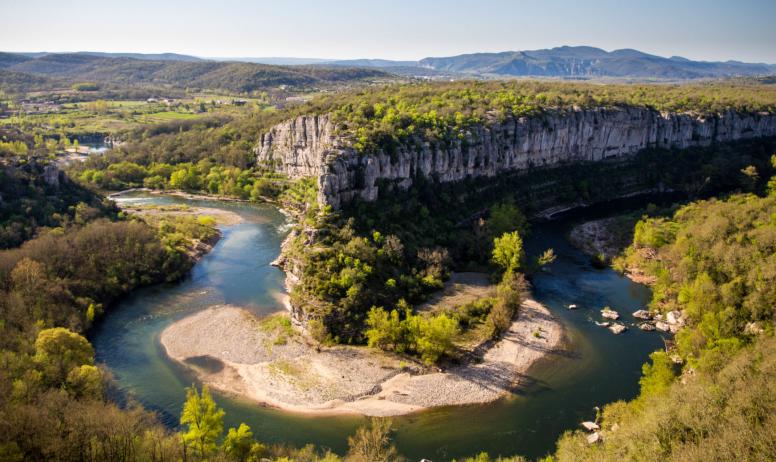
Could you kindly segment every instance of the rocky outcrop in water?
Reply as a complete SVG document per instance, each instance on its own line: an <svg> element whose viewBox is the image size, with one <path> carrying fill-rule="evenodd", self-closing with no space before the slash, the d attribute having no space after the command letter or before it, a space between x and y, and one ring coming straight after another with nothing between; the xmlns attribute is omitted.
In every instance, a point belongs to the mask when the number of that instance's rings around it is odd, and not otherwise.
<svg viewBox="0 0 776 462"><path fill-rule="evenodd" d="M524 170L528 168L627 157L647 148L684 148L753 138L776 136L776 114L766 113L749 114L731 111L710 116L658 112L647 108L622 107L616 108L581 109L562 112L548 112L540 116L514 118L486 123L470 130L465 138L448 143L434 143L418 138L407 141L390 154L384 152L358 153L349 145L347 138L340 136L331 117L327 115L302 116L279 124L263 135L255 150L258 161L292 177L317 177L319 186L319 202L336 208L357 197L370 201L376 199L383 179L400 188L410 187L416 177L423 176L443 182L457 181L470 177L492 177L504 172Z"/></svg>

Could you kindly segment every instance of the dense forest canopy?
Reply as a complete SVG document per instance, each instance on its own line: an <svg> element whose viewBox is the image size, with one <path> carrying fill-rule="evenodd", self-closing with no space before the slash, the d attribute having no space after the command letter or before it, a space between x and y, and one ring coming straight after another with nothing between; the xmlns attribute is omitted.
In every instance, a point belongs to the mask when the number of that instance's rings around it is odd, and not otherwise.
<svg viewBox="0 0 776 462"><path fill-rule="evenodd" d="M776 372L776 343L773 338L776 302L776 181L772 180L766 197L739 193L722 200L698 201L679 208L671 217L644 218L635 228L633 243L616 264L623 268L639 268L655 279L651 309L662 314L677 309L686 319L687 325L676 334L674 350L653 352L651 364L644 365L640 396L634 401L608 404L603 411L603 445L588 445L581 434L567 434L559 443L557 457L559 461L592 460L639 460L656 458L677 461L742 460L772 460L776 455L776 437L773 417L776 412L776 390L773 385Z"/></svg>

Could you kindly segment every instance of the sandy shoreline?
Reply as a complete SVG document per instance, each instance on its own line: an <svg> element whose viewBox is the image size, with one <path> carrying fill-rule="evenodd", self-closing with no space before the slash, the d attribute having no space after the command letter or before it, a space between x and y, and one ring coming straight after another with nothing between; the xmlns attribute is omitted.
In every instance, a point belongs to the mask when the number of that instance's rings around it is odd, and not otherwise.
<svg viewBox="0 0 776 462"><path fill-rule="evenodd" d="M127 205L120 208L124 211L143 217L148 216L156 216L161 217L168 216L172 217L177 216L196 216L194 217L207 216L212 217L218 226L232 226L243 222L243 218L237 213L227 210L209 207L187 206L183 209L176 206L168 206L170 207L158 206L152 207L140 205Z"/></svg>
<svg viewBox="0 0 776 462"><path fill-rule="evenodd" d="M162 332L160 340L169 357L195 370L201 380L219 391L249 399L260 404L300 413L335 414L343 413L376 416L402 415L440 406L489 403L507 395L531 378L526 375L531 366L542 358L559 350L561 345L562 328L545 307L532 299L523 304L520 315L503 338L484 351L480 362L452 367L445 371L425 373L416 364L363 347L337 346L318 350L307 344L302 336L284 329L273 329L274 324L255 318L251 313L236 307L223 306L213 307L175 322Z"/></svg>

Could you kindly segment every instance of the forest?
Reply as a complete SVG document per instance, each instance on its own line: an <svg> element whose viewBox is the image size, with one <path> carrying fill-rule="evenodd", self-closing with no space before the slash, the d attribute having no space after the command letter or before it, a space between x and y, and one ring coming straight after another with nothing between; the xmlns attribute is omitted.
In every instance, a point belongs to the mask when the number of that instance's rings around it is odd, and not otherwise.
<svg viewBox="0 0 776 462"><path fill-rule="evenodd" d="M389 191L372 204L357 201L339 212L319 208L314 180L291 181L267 165L256 165L253 149L260 134L278 122L301 113L331 113L356 150L384 149L418 135L441 142L494 119L581 107L630 105L663 110L717 113L730 109L751 112L776 110L775 89L748 81L682 85L599 85L551 82L464 82L381 87L362 92L325 95L293 107L143 125L121 132L122 146L68 168L69 180L57 173L58 185L44 180L47 164L64 142L63 137L5 127L0 152L0 360L0 460L178 460L342 460L325 448L267 445L247 426L223 429L223 415L207 389L189 388L179 434L162 426L154 415L133 402L121 407L110 399L111 373L96 365L87 332L117 301L138 287L183 278L193 263L186 251L193 240L213 240L216 233L209 224L188 220L149 223L125 215L102 196L103 191L142 186L157 190L182 190L256 201L273 201L294 213L302 231L290 243L288 257L300 261L304 276L291 295L310 309L309 332L322 344L357 343L416 358L429 366L458 360L460 336L477 329L486 339L497 337L514 316L530 283L530 274L552 259L552 252L532 261L523 254L522 241L531 231L529 216L549 204L578 199L594 202L618 192L662 185L691 201L666 215L645 217L635 225L633 243L613 264L622 271L637 268L654 278L652 310L686 312L688 325L677 335L671 353L655 352L643 370L640 396L633 401L612 403L603 409L604 443L589 447L580 433L565 434L551 460L648 459L656 453L666 460L766 460L773 457L774 368L773 311L776 260L776 188L773 140L758 140L686 150L654 150L637 155L629 162L532 171L532 182L519 175L449 184L418 180L410 191ZM412 310L442 286L453 269L491 272L499 290L494 298L429 316ZM345 460L399 460L388 422L378 419L352 436ZM315 229L314 252L304 228ZM471 461L498 460L482 453Z"/></svg>
<svg viewBox="0 0 776 462"><path fill-rule="evenodd" d="M674 349L652 353L650 364L644 364L640 395L634 401L609 403L603 410L602 423L604 438L602 445L588 445L580 433L568 433L558 442L557 461L598 460L639 460L655 458L676 461L771 460L776 456L773 414L776 410L776 390L773 386L776 370L776 344L773 337L776 291L776 177L771 177L765 191L760 188L760 195L740 193L721 198L693 202L683 206L667 217L644 218L635 226L633 243L614 263L620 270L637 269L654 278L651 309L660 314L679 309L687 318L686 324L676 335Z"/></svg>

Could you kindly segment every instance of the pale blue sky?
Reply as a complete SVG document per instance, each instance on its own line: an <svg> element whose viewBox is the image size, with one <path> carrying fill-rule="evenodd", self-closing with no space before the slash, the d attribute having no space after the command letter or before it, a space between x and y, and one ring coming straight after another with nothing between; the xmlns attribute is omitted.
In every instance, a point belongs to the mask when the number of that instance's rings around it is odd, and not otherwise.
<svg viewBox="0 0 776 462"><path fill-rule="evenodd" d="M445 1L413 0L370 1L364 0L309 0L279 1L248 0L180 1L150 0L115 1L101 0L0 0L0 51L59 51L174 52L206 56L238 57L293 56L297 57L417 59L429 56L444 56L470 52L536 49L565 45L590 45L606 49L633 48L665 56L678 55L693 59L754 61L776 63L776 0L653 0L638 2L627 0L449 0Z"/></svg>

